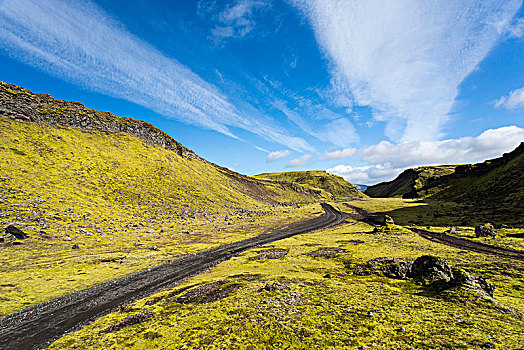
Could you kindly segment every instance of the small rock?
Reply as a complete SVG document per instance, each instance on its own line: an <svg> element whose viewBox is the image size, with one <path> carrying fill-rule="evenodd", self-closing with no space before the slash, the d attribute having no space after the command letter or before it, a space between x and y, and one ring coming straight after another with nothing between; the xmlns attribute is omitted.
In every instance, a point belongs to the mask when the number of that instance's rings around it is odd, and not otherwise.
<svg viewBox="0 0 524 350"><path fill-rule="evenodd" d="M489 225L490 226L487 225L483 226L476 226L475 229L475 234L477 238L482 237L490 237L495 238L495 232L493 226Z"/></svg>
<svg viewBox="0 0 524 350"><path fill-rule="evenodd" d="M158 249L158 247L156 246L154 246L150 248L150 250L157 251Z"/></svg>
<svg viewBox="0 0 524 350"><path fill-rule="evenodd" d="M74 244L71 249L79 249L79 245L78 244Z"/></svg>
<svg viewBox="0 0 524 350"><path fill-rule="evenodd" d="M495 343L491 342L488 342L486 343L481 347L493 349L495 348Z"/></svg>
<svg viewBox="0 0 524 350"><path fill-rule="evenodd" d="M13 236L17 239L25 239L29 237L21 230L15 226L14 225L10 225L5 228L4 232Z"/></svg>
<svg viewBox="0 0 524 350"><path fill-rule="evenodd" d="M368 311L367 314L368 317L374 317L374 313L372 311Z"/></svg>
<svg viewBox="0 0 524 350"><path fill-rule="evenodd" d="M401 327L396 330L399 332L405 332L406 330L406 328L405 327Z"/></svg>
<svg viewBox="0 0 524 350"><path fill-rule="evenodd" d="M384 217L383 224L386 225L390 224L394 224L394 221L392 217L388 215L385 215Z"/></svg>
<svg viewBox="0 0 524 350"><path fill-rule="evenodd" d="M145 232L150 234L155 232L154 229L148 229L150 230L146 230Z"/></svg>
<svg viewBox="0 0 524 350"><path fill-rule="evenodd" d="M367 349L367 346L363 345L359 347L361 348L359 349Z"/></svg>
<svg viewBox="0 0 524 350"><path fill-rule="evenodd" d="M68 236L66 236L62 239L65 241L72 241L72 238Z"/></svg>
<svg viewBox="0 0 524 350"><path fill-rule="evenodd" d="M12 245L22 245L23 243L19 241L16 241L12 242Z"/></svg>
<svg viewBox="0 0 524 350"><path fill-rule="evenodd" d="M444 232L450 234L454 235L456 235L459 233L454 229L456 228L451 228L448 230Z"/></svg>

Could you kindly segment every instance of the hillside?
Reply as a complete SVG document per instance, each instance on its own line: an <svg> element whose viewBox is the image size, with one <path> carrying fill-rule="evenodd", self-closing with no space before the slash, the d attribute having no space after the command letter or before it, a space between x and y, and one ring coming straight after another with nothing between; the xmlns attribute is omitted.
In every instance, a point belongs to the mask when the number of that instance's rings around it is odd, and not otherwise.
<svg viewBox="0 0 524 350"><path fill-rule="evenodd" d="M55 100L49 95L37 94L13 85L0 82L0 219L0 232L11 223L26 232L30 238L12 246L10 241L0 244L0 278L13 286L0 289L0 314L20 308L20 303L31 304L70 291L158 264L175 256L204 249L214 245L258 233L274 223L309 215L301 204L316 202L320 193L303 186L259 180L239 174L204 160L153 125L129 118L120 118L108 113L91 110L79 103Z"/></svg>
<svg viewBox="0 0 524 350"><path fill-rule="evenodd" d="M372 197L391 197L414 198L419 197L419 191L424 187L434 182L441 177L453 173L457 165L444 165L442 166L425 166L406 170L399 175L398 177L391 181L384 182L368 187L364 193Z"/></svg>
<svg viewBox="0 0 524 350"><path fill-rule="evenodd" d="M316 171L297 171L291 172L265 173L253 176L256 178L278 181L286 181L301 185L309 186L313 189L318 189L324 192L325 196L330 199L335 198L355 198L364 197L365 195L361 192L352 184L341 177L336 175L326 173L325 171L318 170Z"/></svg>

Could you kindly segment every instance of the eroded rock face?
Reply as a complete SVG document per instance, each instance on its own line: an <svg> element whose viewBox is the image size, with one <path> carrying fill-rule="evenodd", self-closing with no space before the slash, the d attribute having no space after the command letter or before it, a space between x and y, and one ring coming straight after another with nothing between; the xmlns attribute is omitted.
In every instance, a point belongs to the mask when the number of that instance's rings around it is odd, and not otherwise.
<svg viewBox="0 0 524 350"><path fill-rule="evenodd" d="M476 226L475 229L475 234L477 238L482 237L490 237L495 238L495 232L493 226Z"/></svg>

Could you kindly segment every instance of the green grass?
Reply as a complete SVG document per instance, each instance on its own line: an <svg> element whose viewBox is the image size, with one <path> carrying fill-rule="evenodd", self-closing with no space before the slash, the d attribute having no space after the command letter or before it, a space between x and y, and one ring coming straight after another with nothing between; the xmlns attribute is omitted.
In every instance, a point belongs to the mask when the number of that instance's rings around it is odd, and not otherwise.
<svg viewBox="0 0 524 350"><path fill-rule="evenodd" d="M0 229L12 223L29 234L30 238L18 246L11 246L9 242L0 244L0 316L51 298L156 265L176 257L261 233L269 226L301 219L319 209L299 203L314 202L313 198L278 184L262 184L253 179L234 175L201 160L180 156L176 152L149 145L138 138L125 133L113 134L33 123L25 123L0 117ZM72 244L79 244L80 250L71 250Z"/></svg>
<svg viewBox="0 0 524 350"><path fill-rule="evenodd" d="M252 260L264 247L248 251L172 289L161 292L126 306L120 311L104 317L76 332L66 336L52 344L51 349L133 348L202 349L281 349L357 349L363 346L375 349L482 349L488 343L495 343L498 349L517 349L524 341L522 319L511 315L512 311L521 316L524 309L524 263L460 250L431 242L404 230L395 230L386 234L372 234L372 227L358 222L351 221L336 228L294 237L271 244L271 248L289 250L281 259ZM377 275L362 277L352 275L354 266L373 258L383 256L412 259L425 254L433 254L447 259L452 266L464 269L477 276L483 276L497 286L493 300L480 297L472 291L464 289L453 290L439 294L425 289L409 280L396 280ZM192 288L218 281L238 286L229 296L210 303L196 303L182 304L176 301L184 287ZM104 332L110 327L130 315L150 312L153 316L141 324L133 325L114 332ZM345 249L334 258L314 257L306 255L323 247ZM392 208L385 202L363 201L366 207L375 206L390 209L401 205L400 201L392 202ZM262 288L275 280L293 289L268 291ZM367 316L371 310L373 317Z"/></svg>

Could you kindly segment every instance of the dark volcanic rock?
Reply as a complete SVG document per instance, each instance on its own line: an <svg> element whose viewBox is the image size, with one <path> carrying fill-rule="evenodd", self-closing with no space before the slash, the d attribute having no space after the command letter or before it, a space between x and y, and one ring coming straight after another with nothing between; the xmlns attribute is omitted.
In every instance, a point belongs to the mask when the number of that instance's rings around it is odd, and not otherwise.
<svg viewBox="0 0 524 350"><path fill-rule="evenodd" d="M375 274L382 274L388 277L403 279L407 279L410 275L412 262L404 260L386 257L381 257L372 259L364 264L355 266L354 275L361 276L365 276Z"/></svg>
<svg viewBox="0 0 524 350"><path fill-rule="evenodd" d="M10 225L5 228L4 232L13 236L17 239L25 239L29 237L21 230L13 225Z"/></svg>
<svg viewBox="0 0 524 350"><path fill-rule="evenodd" d="M446 260L438 257L426 255L419 257L413 262L410 276L416 281L426 286L436 286L434 287L442 286L452 281L454 277L452 269Z"/></svg>
<svg viewBox="0 0 524 350"><path fill-rule="evenodd" d="M477 238L482 237L490 237L495 238L495 232L493 227L491 226L476 226L475 229L475 234Z"/></svg>

